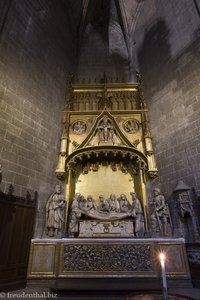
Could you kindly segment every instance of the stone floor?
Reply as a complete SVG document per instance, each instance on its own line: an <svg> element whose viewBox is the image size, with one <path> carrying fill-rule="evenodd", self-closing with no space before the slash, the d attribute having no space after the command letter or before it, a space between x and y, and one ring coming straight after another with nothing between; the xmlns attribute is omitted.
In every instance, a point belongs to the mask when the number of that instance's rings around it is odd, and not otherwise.
<svg viewBox="0 0 200 300"><path fill-rule="evenodd" d="M48 300L52 299L67 300L159 300L163 298L156 295L152 296L152 292L148 295L146 291L144 292L137 292L137 296L130 292L127 296L121 295L117 295L117 292L115 295L111 295L93 296L89 294L82 297L73 295L69 296L59 296L53 293L46 287L39 287L31 285L31 286L28 285L25 289L11 292L7 293L0 292L0 299L12 299L10 300L17 299L44 299ZM169 290L169 294L174 295L182 295L182 298L178 297L169 297L169 300L200 300L200 289L194 288L174 288Z"/></svg>

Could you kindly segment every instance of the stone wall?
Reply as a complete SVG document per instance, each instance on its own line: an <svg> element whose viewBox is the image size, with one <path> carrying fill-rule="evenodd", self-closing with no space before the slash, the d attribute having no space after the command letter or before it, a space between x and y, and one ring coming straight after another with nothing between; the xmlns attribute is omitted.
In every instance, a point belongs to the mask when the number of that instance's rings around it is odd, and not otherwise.
<svg viewBox="0 0 200 300"><path fill-rule="evenodd" d="M120 22L120 13L114 1L100 0L94 0L89 2L86 15L80 27L79 50L78 60L77 77L81 83L91 82L101 82L105 74L109 82L116 81L125 82L129 81L129 76L128 55L127 48Z"/></svg>
<svg viewBox="0 0 200 300"><path fill-rule="evenodd" d="M169 197L175 187L178 180L181 179L188 185L195 188L197 195L200 195L200 83L200 28L199 24L200 18L198 7L195 5L195 1L184 0L180 1L155 1L151 0L144 3L139 16L136 31L136 37L138 61L138 66L143 76L145 95L150 113L150 120L153 137L153 143L159 171L159 178L157 182L161 187L163 192Z"/></svg>
<svg viewBox="0 0 200 300"><path fill-rule="evenodd" d="M73 20L72 7L63 1L27 0L2 0L0 6L1 10L0 29L0 162L2 166L3 180L0 188L6 192L9 184L14 184L14 194L24 197L28 189L32 196L35 190L39 193L37 218L35 230L35 236L40 237L42 233L45 218L44 209L48 196L53 190L56 179L54 174L58 157L62 120L62 112L64 104L67 77L74 67L76 51L75 44L76 25Z"/></svg>
<svg viewBox="0 0 200 300"><path fill-rule="evenodd" d="M56 181L54 174L56 166L58 153L67 77L76 64L76 55L80 58L77 73L80 78L86 77L92 81L101 79L105 70L109 81L110 77L128 80L128 60L121 29L120 14L113 14L111 23L109 10L102 16L102 6L89 8L79 44L79 53L76 52L77 25L80 21L82 8L80 0L0 0L0 161L3 171L3 180L0 189L7 191L9 184L13 184L15 188L14 194L24 196L28 190L33 194L36 189L39 193L37 218L35 236L41 237L44 219L44 208L49 194L53 191L53 187ZM197 1L185 0L179 1L152 0L150 1L140 1L140 10L137 14L137 22L135 36L129 40L136 41L138 65L143 77L145 94L150 112L154 148L159 170L159 183L166 196L170 196L176 184L178 179L183 179L187 185L195 188L196 192L200 197L200 54L199 13ZM131 27L135 29L134 18L126 21ZM100 2L106 5L107 1L92 1L98 6ZM126 1L127 6L132 5L130 1Z"/></svg>

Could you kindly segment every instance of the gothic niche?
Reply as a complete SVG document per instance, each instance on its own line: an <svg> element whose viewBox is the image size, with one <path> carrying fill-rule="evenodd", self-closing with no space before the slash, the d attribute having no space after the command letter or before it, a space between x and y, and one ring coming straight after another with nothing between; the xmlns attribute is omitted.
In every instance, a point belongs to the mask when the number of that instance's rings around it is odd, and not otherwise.
<svg viewBox="0 0 200 300"><path fill-rule="evenodd" d="M198 240L199 236L198 224L197 217L196 217L193 205L193 200L191 196L191 190L181 179L174 190L175 201L176 205L176 214L175 218L176 218L177 227L178 233L177 231L178 236L184 237L187 242L192 241Z"/></svg>
<svg viewBox="0 0 200 300"><path fill-rule="evenodd" d="M130 163L117 160L117 156L113 160L108 154L105 161L100 155L94 160L88 160L87 162L78 165L74 174L76 183L76 193L69 208L69 223L67 236L72 237L128 237L133 237L144 236L145 231L144 214L141 201L137 197L136 193L129 191L136 185L135 176L138 176L138 168ZM110 185L106 186L109 179ZM91 195L87 195L88 191L90 191ZM122 186L118 183L123 181Z"/></svg>
<svg viewBox="0 0 200 300"><path fill-rule="evenodd" d="M165 212L151 211L152 216L149 215L146 188L146 182L157 175L157 170L153 152L148 117L148 113L144 99L141 93L140 83L134 84L125 84L103 83L105 84L86 85L82 84L72 85L70 89L71 93L67 109L64 113L64 121L65 133L61 138L61 147L56 174L59 179L64 179L66 183L66 198L67 202L65 224L65 237L142 237L150 235L150 230L163 236L170 234L170 215ZM131 99L136 99L134 110L129 110L125 102ZM83 107L85 96L92 101ZM99 106L94 105L94 101L104 104ZM128 109L120 110L122 106L120 102ZM73 105L74 100L76 104L76 111ZM116 106L116 98L119 105Z"/></svg>

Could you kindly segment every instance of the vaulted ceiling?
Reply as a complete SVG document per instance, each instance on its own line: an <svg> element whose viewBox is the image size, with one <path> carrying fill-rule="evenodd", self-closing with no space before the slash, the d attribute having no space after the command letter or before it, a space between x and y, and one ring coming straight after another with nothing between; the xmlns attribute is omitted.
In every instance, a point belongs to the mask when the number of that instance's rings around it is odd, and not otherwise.
<svg viewBox="0 0 200 300"><path fill-rule="evenodd" d="M83 66L83 60L80 52L87 51L87 53L91 51L91 42L94 48L98 47L94 41L87 42L91 38L92 32L99 35L99 40L102 39L105 47L106 47L105 52L109 53L109 57L113 56L115 59L115 66L117 61L122 61L128 71L128 81L134 81L134 59L133 55L134 41L134 32L138 16L142 7L144 0L70 0L66 2L71 6L74 25L76 26L76 30L78 45L77 44L79 55L79 64ZM108 65L112 64L108 58ZM84 52L84 58L87 60Z"/></svg>

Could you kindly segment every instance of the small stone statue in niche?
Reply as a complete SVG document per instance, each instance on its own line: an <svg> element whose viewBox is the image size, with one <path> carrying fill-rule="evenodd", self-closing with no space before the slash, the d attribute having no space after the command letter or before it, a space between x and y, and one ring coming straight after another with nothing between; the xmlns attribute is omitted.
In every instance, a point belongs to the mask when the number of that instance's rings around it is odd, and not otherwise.
<svg viewBox="0 0 200 300"><path fill-rule="evenodd" d="M115 135L112 123L111 122L105 115L103 119L100 123L97 130L98 142L98 144L102 142L109 142L114 143L114 139Z"/></svg>
<svg viewBox="0 0 200 300"><path fill-rule="evenodd" d="M135 219L135 227L134 225L135 236L139 237L143 235L144 233L144 218L142 206L140 201L137 197L137 194L135 192L131 192L130 194L132 197L132 217L136 218Z"/></svg>
<svg viewBox="0 0 200 300"><path fill-rule="evenodd" d="M153 192L154 194L153 203L154 207L154 211L152 215L151 216L151 220L152 230L155 232L157 232L164 236L166 236L170 235L172 227L171 224L171 219L169 210L168 206L165 202L165 199L163 195L161 195L161 192L159 188L155 188Z"/></svg>
<svg viewBox="0 0 200 300"><path fill-rule="evenodd" d="M46 205L46 232L48 236L53 237L61 237L61 232L63 228L64 221L65 209L66 204L64 196L61 191L61 187L60 185L56 185L55 187L55 191L53 193L49 198Z"/></svg>
<svg viewBox="0 0 200 300"><path fill-rule="evenodd" d="M104 142L107 142L110 134L109 133L112 128L113 128L109 120L105 117L104 117L102 122L101 123L100 127L98 127L102 129Z"/></svg>

